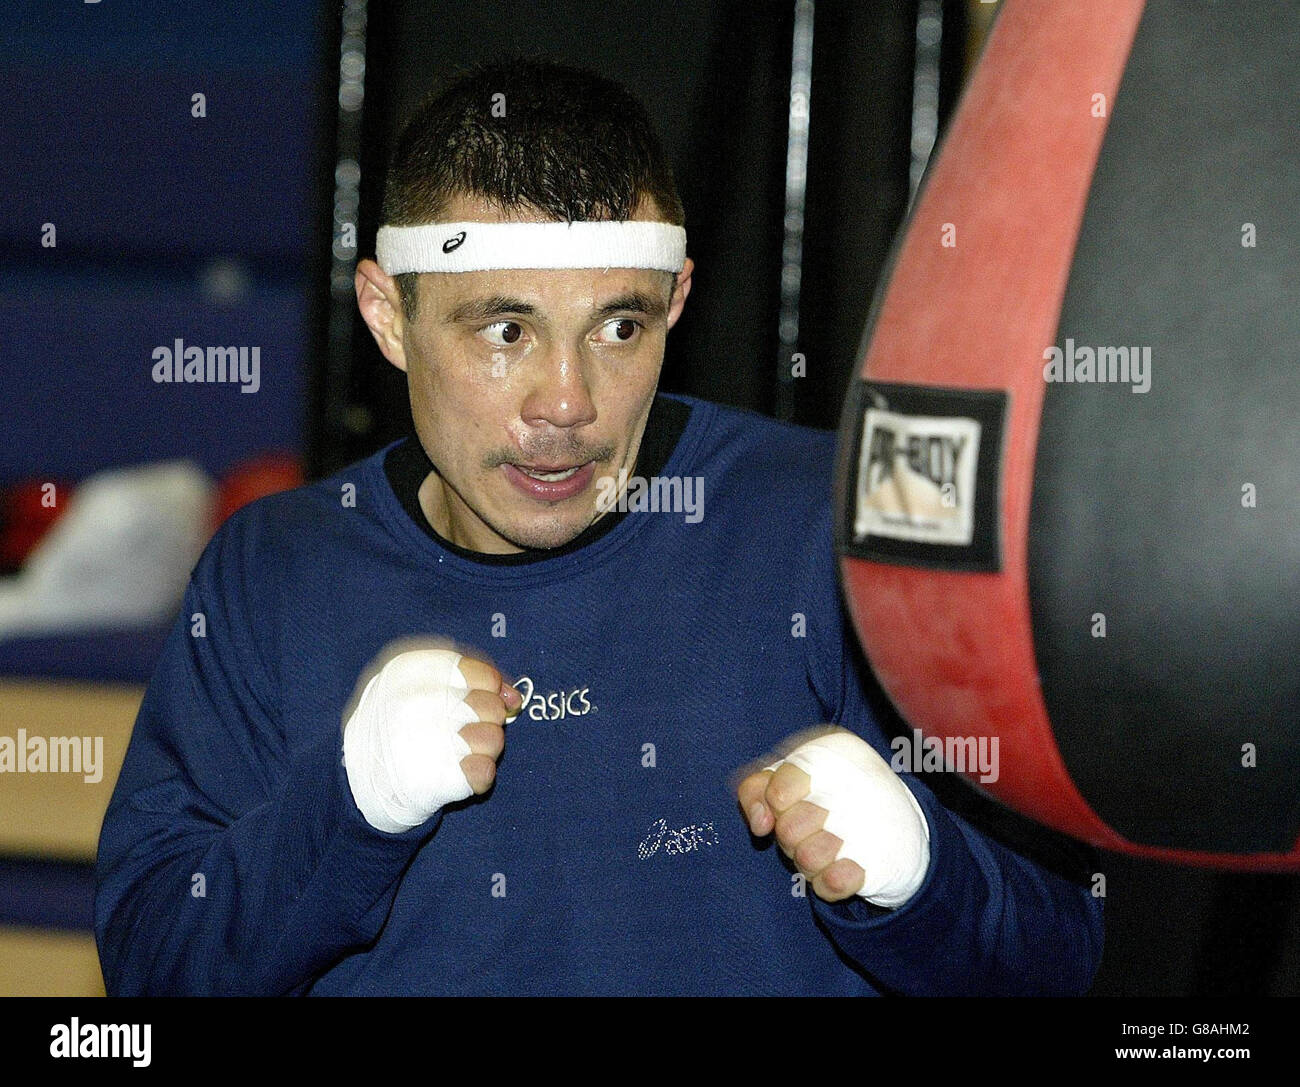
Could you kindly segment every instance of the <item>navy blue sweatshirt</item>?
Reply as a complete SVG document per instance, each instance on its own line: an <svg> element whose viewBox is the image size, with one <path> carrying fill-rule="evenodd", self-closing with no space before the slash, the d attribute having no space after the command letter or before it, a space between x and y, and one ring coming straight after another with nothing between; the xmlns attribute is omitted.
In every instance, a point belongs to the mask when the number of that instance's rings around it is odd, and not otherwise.
<svg viewBox="0 0 1300 1087"><path fill-rule="evenodd" d="M413 490L429 462L409 438L325 480L248 505L220 528L197 565L162 660L148 688L102 831L97 865L96 934L109 994L1084 994L1100 962L1101 901L984 835L942 806L919 778L905 775L931 826L931 864L919 892L897 910L856 899L830 905L802 886L770 839L752 838L735 802L738 771L805 727L832 721L866 738L888 761L891 749L866 702L842 608L831 541L830 485L835 437L689 398L658 396L638 470L699 481L703 511L609 513L566 548L496 558L468 553L438 538L419 513ZM342 760L342 713L365 666L394 638L441 635L495 663L529 697L507 732L495 787L399 835L372 829L354 805ZM656 463L650 450L672 432Z"/></svg>

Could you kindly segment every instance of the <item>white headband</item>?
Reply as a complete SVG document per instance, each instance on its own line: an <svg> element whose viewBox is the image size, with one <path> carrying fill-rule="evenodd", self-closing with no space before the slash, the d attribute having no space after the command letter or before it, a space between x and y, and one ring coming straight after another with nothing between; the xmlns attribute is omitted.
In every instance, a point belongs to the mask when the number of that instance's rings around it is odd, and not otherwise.
<svg viewBox="0 0 1300 1087"><path fill-rule="evenodd" d="M376 246L378 263L388 276L412 272L461 272L497 269L639 268L677 272L684 268L686 237L684 228L661 221L603 221L498 223L462 222L402 227L384 226L378 230Z"/></svg>

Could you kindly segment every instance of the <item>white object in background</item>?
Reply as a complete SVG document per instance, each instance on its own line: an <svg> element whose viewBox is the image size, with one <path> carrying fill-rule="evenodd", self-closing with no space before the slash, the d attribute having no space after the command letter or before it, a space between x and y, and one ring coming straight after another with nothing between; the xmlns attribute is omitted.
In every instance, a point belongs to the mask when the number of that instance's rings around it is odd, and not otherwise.
<svg viewBox="0 0 1300 1087"><path fill-rule="evenodd" d="M151 465L110 470L93 475L77 486L63 513L28 556L20 573L0 583L0 637L31 636L141 627L171 620L183 595L189 575L208 540L217 488L193 461L179 460Z"/></svg>

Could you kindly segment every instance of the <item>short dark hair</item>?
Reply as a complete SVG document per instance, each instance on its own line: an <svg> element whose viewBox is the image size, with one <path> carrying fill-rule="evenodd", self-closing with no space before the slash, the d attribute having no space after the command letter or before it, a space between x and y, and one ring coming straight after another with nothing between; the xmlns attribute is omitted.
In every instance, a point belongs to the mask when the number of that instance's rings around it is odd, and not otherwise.
<svg viewBox="0 0 1300 1087"><path fill-rule="evenodd" d="M555 63L520 60L488 64L456 79L451 85L425 99L401 131L388 173L382 208L382 223L396 227L437 222L456 196L477 196L504 209L533 209L558 221L627 220L643 199L651 198L661 219L682 226L686 219L670 166L645 107L620 85L586 70ZM415 317L417 272L396 276L406 319Z"/></svg>

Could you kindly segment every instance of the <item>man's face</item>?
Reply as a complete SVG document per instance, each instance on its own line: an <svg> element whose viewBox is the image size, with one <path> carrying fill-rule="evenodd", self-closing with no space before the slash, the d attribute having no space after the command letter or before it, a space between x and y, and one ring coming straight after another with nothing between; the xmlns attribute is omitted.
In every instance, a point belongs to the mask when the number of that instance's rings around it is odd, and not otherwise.
<svg viewBox="0 0 1300 1087"><path fill-rule="evenodd" d="M602 514L596 500L603 492L597 481L633 469L662 366L667 329L676 321L689 284L674 291L670 272L627 269L574 269L570 270L500 270L420 276L416 319L398 330L403 359L389 358L407 370L415 428L437 471L420 490L421 506L437 530L458 545L477 551L503 553L528 548L555 548L574 538ZM447 210L445 221L519 221L540 216L506 215L477 199L461 198ZM657 220L653 207L641 209L633 218Z"/></svg>

